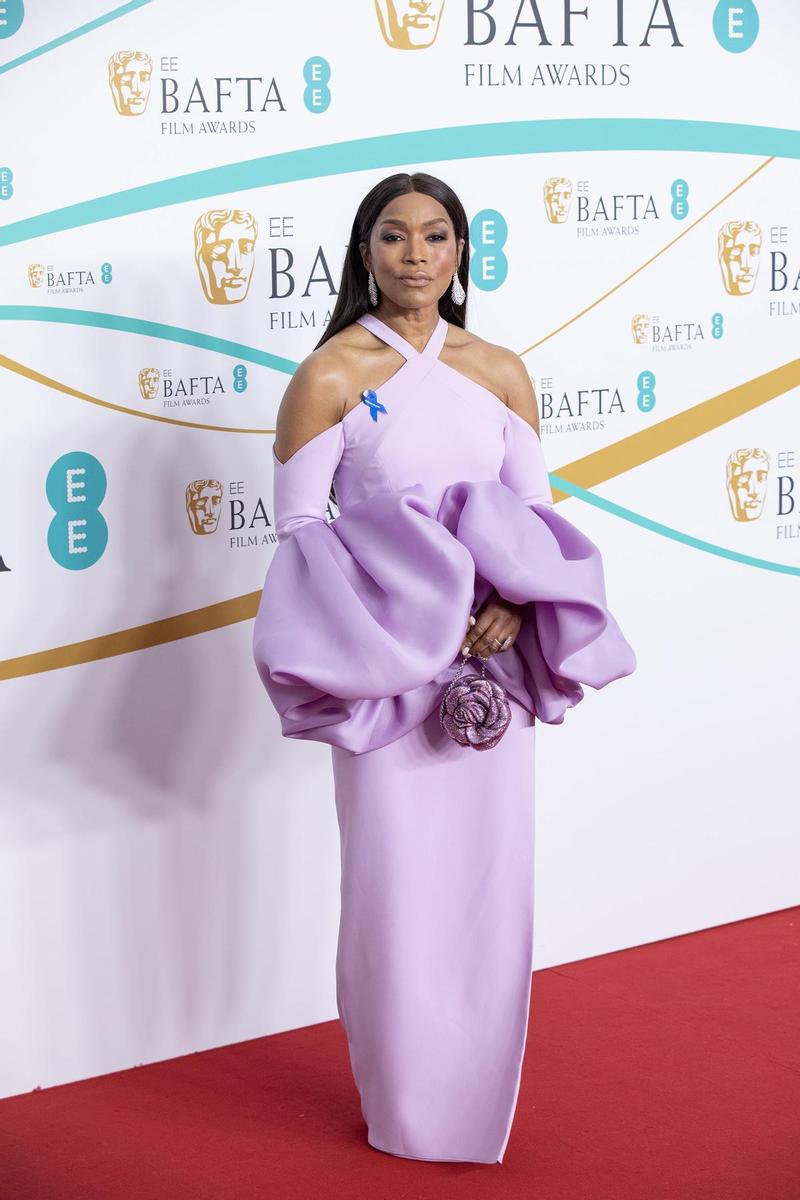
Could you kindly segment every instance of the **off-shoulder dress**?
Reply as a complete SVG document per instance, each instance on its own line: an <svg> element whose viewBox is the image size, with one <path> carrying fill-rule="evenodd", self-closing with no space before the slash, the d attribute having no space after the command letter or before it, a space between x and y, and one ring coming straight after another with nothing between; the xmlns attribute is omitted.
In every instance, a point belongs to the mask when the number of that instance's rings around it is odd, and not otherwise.
<svg viewBox="0 0 800 1200"><path fill-rule="evenodd" d="M435 1161L502 1162L517 1104L528 1025L533 961L535 723L559 724L584 695L583 684L598 689L635 671L636 657L607 606L603 563L597 546L554 508L541 442L532 427L491 392L439 359L449 325L442 316L421 353L370 312L358 320L406 359L395 375L282 464L273 453L273 507L278 543L266 575L252 639L255 663L286 737L329 743L341 850L341 910L336 965L336 998L370 1146L396 1155ZM439 726L440 694L459 668L464 632L492 590L523 609L522 627L512 648L489 657L485 672L504 685L512 721L499 743L484 752L457 744ZM328 498L333 479L338 515L329 520Z"/></svg>

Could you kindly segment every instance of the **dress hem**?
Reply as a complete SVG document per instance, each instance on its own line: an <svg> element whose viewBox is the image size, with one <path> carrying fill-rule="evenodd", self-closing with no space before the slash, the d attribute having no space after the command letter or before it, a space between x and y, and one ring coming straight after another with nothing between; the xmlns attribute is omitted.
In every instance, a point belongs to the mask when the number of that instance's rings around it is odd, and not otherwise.
<svg viewBox="0 0 800 1200"><path fill-rule="evenodd" d="M417 1161L436 1162L446 1162L473 1163L481 1165L502 1165L502 1158L494 1159L473 1159L461 1157L430 1157L418 1155L405 1154L401 1152L388 1149L377 1145L368 1138L367 1140L369 1146L383 1153L386 1153L396 1157L401 1157Z"/></svg>

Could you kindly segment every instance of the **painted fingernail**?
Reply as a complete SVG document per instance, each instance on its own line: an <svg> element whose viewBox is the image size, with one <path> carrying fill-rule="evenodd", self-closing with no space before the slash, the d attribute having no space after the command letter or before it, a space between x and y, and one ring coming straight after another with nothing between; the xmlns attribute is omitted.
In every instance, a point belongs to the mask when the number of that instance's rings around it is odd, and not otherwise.
<svg viewBox="0 0 800 1200"><path fill-rule="evenodd" d="M469 652L469 645L465 643L462 647L461 651L462 655L467 655Z"/></svg>
<svg viewBox="0 0 800 1200"><path fill-rule="evenodd" d="M477 622L475 617L471 615L469 619L469 623L471 627L473 625Z"/></svg>

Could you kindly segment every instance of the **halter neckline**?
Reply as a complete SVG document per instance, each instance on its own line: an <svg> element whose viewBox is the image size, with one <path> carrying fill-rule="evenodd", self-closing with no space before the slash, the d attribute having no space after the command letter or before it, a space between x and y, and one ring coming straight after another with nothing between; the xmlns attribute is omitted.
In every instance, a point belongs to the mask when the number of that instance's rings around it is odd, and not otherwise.
<svg viewBox="0 0 800 1200"><path fill-rule="evenodd" d="M356 319L360 323L370 329L373 333L402 354L406 360L413 359L423 360L430 357L437 358L446 339L448 323L440 314L437 324L429 337L428 341L422 351L418 351L415 347L392 328L374 314L366 313Z"/></svg>

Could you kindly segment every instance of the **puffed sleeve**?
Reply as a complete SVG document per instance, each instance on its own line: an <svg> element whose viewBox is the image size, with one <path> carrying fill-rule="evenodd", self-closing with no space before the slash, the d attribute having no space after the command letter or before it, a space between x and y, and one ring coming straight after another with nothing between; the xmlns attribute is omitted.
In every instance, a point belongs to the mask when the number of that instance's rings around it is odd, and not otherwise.
<svg viewBox="0 0 800 1200"><path fill-rule="evenodd" d="M283 464L273 455L273 505L278 543L266 573L253 633L253 653L261 680L279 715L284 736L322 741L359 753L385 744L404 734L427 715L460 648L473 601L474 568L469 555L438 522L421 487L371 495L329 521L325 519L331 480L345 448L341 424L314 437Z"/></svg>
<svg viewBox="0 0 800 1200"><path fill-rule="evenodd" d="M500 595L520 607L523 622L513 648L490 658L492 674L519 700L532 706L541 722L562 724L565 712L584 698L583 683L597 689L636 670L636 656L608 608L602 558L598 547L570 521L555 510L541 441L532 427L510 408L505 428L505 455L499 478L505 493L485 505L494 509L494 527L503 534L489 542L478 533L478 521L465 522L463 510L454 532L470 548L479 575L489 580Z"/></svg>
<svg viewBox="0 0 800 1200"><path fill-rule="evenodd" d="M543 722L561 723L565 710L583 698L582 682L596 688L633 671L636 659L607 608L601 559L597 547L554 508L539 438L524 420L509 410L504 461L500 478L455 481L437 496L421 484L372 494L349 505L332 520L326 520L330 484L346 449L342 426L334 426L309 441L284 464L273 455L273 504L278 542L266 574L253 632L253 653L260 677L279 715L284 736L319 740L359 754L396 740L428 716L460 664L460 648L469 618L492 588L519 607L524 619L515 646L490 658L486 669Z"/></svg>

